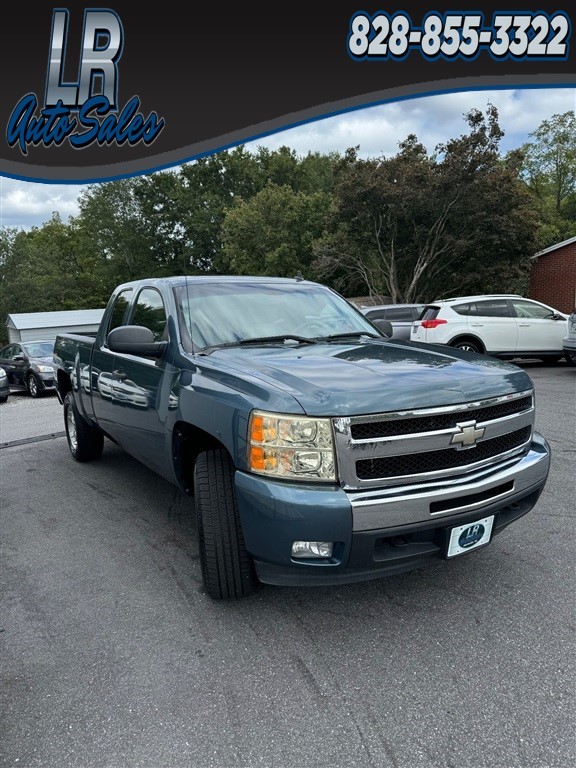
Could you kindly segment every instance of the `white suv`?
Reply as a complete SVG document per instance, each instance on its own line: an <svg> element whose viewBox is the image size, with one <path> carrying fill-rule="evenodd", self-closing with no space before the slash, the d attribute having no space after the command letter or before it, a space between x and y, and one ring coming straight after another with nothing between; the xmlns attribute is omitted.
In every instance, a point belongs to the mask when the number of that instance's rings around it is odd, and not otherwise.
<svg viewBox="0 0 576 768"><path fill-rule="evenodd" d="M428 303L419 320L412 325L410 341L445 344L468 351L484 353L497 357L509 359L518 358L537 358L547 362L555 362L564 357L563 339L567 332L568 315L542 303L516 295L499 294L457 297ZM568 362L574 362L567 355Z"/></svg>
<svg viewBox="0 0 576 768"><path fill-rule="evenodd" d="M570 315L568 322L568 333L563 342L563 349L565 353L567 361L573 365L576 365L576 309L575 312Z"/></svg>

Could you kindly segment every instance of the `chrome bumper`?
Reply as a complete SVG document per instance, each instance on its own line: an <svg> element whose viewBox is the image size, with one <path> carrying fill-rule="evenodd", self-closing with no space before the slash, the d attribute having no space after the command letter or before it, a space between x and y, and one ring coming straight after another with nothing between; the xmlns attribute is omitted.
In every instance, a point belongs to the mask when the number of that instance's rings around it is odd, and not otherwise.
<svg viewBox="0 0 576 768"><path fill-rule="evenodd" d="M550 465L550 448L546 440L538 433L534 433L533 441L527 454L504 461L497 466L446 480L352 493L348 494L352 509L354 531L367 531L434 521L447 517L476 511L498 502L504 506L519 497L544 484L548 476Z"/></svg>

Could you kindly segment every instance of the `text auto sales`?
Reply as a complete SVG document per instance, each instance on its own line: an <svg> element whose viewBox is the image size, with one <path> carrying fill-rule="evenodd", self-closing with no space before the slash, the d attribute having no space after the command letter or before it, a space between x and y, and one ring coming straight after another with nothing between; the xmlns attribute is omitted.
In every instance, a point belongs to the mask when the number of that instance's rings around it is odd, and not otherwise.
<svg viewBox="0 0 576 768"><path fill-rule="evenodd" d="M104 95L93 95L76 110L77 117L72 115L72 110L60 100L54 105L45 107L37 114L38 100L35 94L31 93L22 98L13 111L7 126L7 141L10 146L18 144L22 153L26 155L28 145L59 146L67 137L74 148L83 148L95 142L100 146L113 143L133 145L140 141L147 145L154 141L164 126L164 119L153 112L146 118L139 112L140 100L138 96L131 97L120 113L112 113L109 99Z"/></svg>

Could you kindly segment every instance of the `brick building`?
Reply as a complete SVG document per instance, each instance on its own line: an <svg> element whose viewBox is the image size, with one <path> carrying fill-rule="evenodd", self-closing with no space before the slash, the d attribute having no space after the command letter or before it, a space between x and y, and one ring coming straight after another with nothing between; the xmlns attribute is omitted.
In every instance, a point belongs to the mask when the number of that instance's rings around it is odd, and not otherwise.
<svg viewBox="0 0 576 768"><path fill-rule="evenodd" d="M531 298L542 302L563 312L569 313L573 312L576 306L576 236L542 250L531 257L532 263L529 294Z"/></svg>

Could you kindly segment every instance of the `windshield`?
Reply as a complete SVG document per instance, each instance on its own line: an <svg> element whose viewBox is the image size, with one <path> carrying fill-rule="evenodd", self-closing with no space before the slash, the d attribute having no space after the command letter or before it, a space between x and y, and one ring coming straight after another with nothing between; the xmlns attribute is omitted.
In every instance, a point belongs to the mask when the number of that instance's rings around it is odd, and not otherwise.
<svg viewBox="0 0 576 768"><path fill-rule="evenodd" d="M181 286L176 289L176 296L187 332L195 347L203 348L226 344L234 344L253 339L264 340L269 337L310 339L345 334L360 334L379 335L374 327L342 297L323 286L306 284L208 283L201 285L190 281L188 288Z"/></svg>
<svg viewBox="0 0 576 768"><path fill-rule="evenodd" d="M50 341L38 341L36 342L30 342L25 345L25 348L30 358L45 358L52 357L53 353L54 342Z"/></svg>

